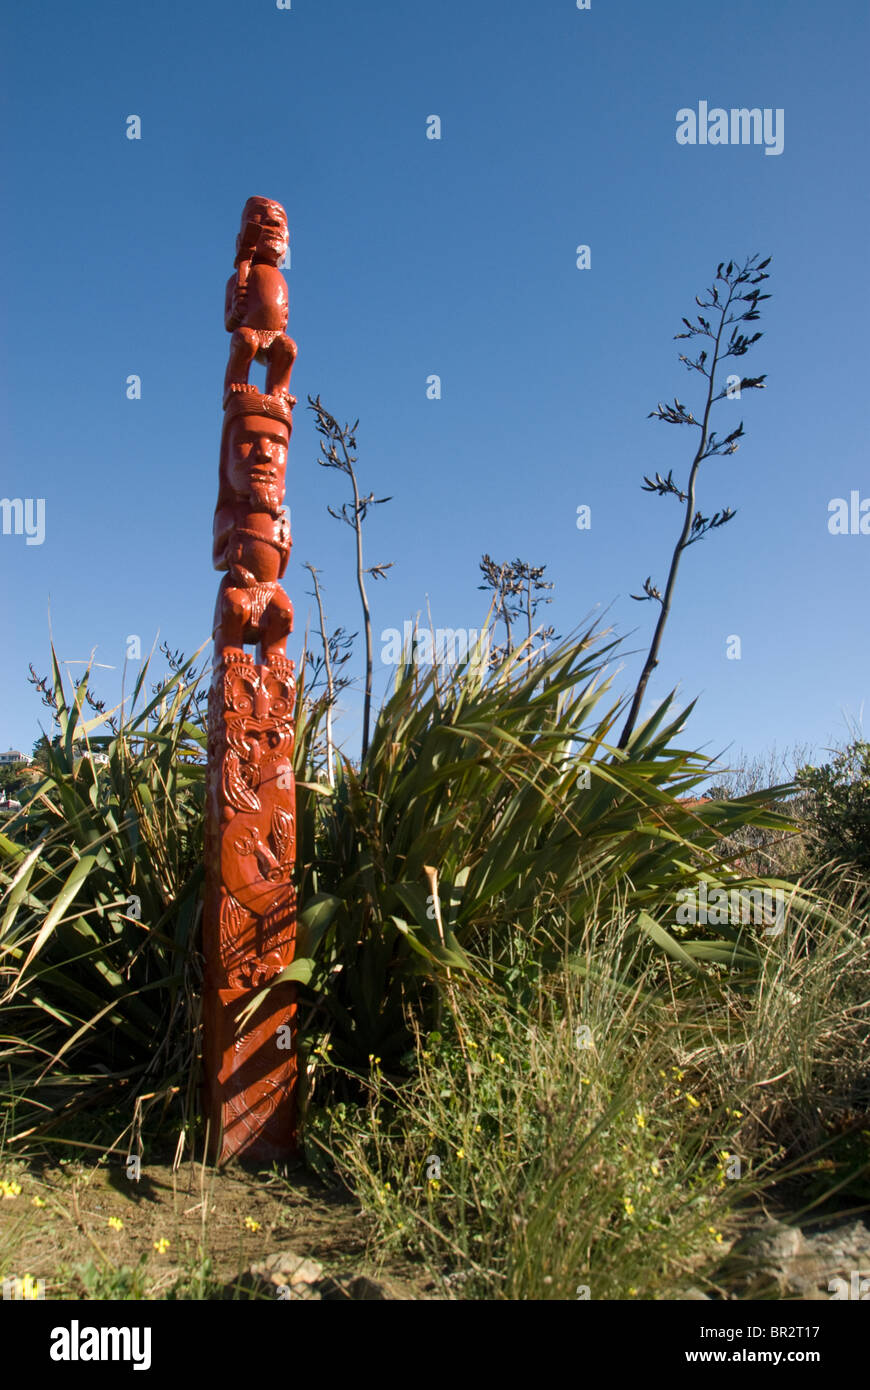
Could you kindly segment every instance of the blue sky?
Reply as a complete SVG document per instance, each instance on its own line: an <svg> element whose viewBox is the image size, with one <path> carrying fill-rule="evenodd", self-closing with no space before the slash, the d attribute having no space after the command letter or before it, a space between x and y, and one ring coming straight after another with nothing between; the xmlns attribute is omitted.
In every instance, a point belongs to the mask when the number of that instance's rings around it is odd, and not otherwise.
<svg viewBox="0 0 870 1390"><path fill-rule="evenodd" d="M486 609L478 567L482 553L545 565L556 596L545 617L565 633L596 607L628 638L617 690L633 688L656 614L630 598L648 574L662 584L680 519L677 503L641 492L642 473L689 470L690 435L646 418L660 399L699 399L672 336L722 259L772 255L760 344L738 365L769 387L718 407L720 428L744 420L746 437L738 454L703 466L698 502L705 512L732 505L737 519L686 553L651 699L679 684L681 701L700 697L684 741L711 751L832 744L867 714L870 535L830 535L829 501L870 494L866 436L867 8L862 0L733 0L730 5L553 0L296 0L284 11L271 0L76 6L48 0L5 9L2 414L1 497L45 500L45 541L1 534L2 662L0 745L29 748L47 714L26 679L28 663L48 669L49 614L60 658L80 662L96 647L99 693L115 698L129 634L190 651L209 638L217 582L210 556L227 339L221 313L243 201L252 193L282 201L291 225L290 330L300 346L292 386L299 399L287 478L295 546L285 582L298 614L289 652L298 657L311 602L305 560L321 568L330 623L360 630L350 533L325 513L346 499L340 476L319 467L308 393L358 426L361 486L394 499L366 522L367 563L394 562L387 581L371 585L376 635L431 607L435 627L478 628ZM784 150L767 156L762 145L678 145L676 113L701 103L784 111ZM359 702L350 698L343 732L354 751ZM128 115L141 117L142 140L126 139ZM126 399L128 375L141 376L141 400ZM592 507L591 529L576 529L578 505ZM726 659L726 638L741 637L742 659ZM591 247L591 269L577 270L577 245ZM441 140L426 139L428 116L441 117ZM442 399L426 399L431 374L442 378ZM377 664L378 692L391 673Z"/></svg>

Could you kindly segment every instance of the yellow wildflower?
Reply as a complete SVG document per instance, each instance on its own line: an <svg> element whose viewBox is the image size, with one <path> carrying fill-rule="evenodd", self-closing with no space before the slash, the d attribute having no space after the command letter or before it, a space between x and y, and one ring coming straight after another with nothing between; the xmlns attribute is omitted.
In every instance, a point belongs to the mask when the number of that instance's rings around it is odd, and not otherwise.
<svg viewBox="0 0 870 1390"><path fill-rule="evenodd" d="M247 1216L244 1223L246 1228L250 1231L255 1232L261 1230L261 1223L255 1220L251 1217Z"/></svg>
<svg viewBox="0 0 870 1390"><path fill-rule="evenodd" d="M13 1181L6 1181L0 1180L0 1191L4 1199L14 1199L19 1196L22 1190L20 1184Z"/></svg>
<svg viewBox="0 0 870 1390"><path fill-rule="evenodd" d="M164 1254L170 1248L170 1242L168 1238L160 1237L159 1239L153 1242L153 1249L159 1254Z"/></svg>
<svg viewBox="0 0 870 1390"><path fill-rule="evenodd" d="M120 1232L123 1228L123 1220L118 1217L114 1216L109 1218L107 1224L112 1229Z"/></svg>

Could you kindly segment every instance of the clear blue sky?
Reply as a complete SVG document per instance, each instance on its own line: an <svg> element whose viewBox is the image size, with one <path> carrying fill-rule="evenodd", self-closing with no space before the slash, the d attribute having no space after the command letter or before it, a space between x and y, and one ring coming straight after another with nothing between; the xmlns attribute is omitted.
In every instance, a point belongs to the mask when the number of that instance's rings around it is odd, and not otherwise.
<svg viewBox="0 0 870 1390"><path fill-rule="evenodd" d="M648 574L662 584L679 520L677 503L641 492L641 475L657 469L684 478L693 438L646 417L660 399L698 400L672 336L720 261L756 252L773 257L761 343L740 364L749 375L767 373L768 389L718 407L720 427L745 419L746 439L736 456L704 466L699 505L737 508L735 521L687 552L652 696L701 697L685 741L710 751L829 744L862 718L870 684L870 535L830 535L829 500L870 495L867 441L868 9L863 0L734 0L729 4L595 0L585 12L572 0L294 0L288 12L270 0L43 3L4 7L2 496L45 499L45 543L0 534L1 635L0 746L29 748L47 714L26 679L28 662L48 669L48 609L60 658L80 661L96 646L102 695L116 695L128 634L191 651L209 637L217 580L210 563L224 364L223 298L243 201L256 192L284 202L291 226L291 332L300 346L292 386L299 400L287 479L295 546L286 582L298 615L290 653L298 657L310 603L304 559L321 568L331 624L360 628L349 533L325 512L345 499L340 475L320 469L307 393L359 424L361 485L394 498L367 522L367 562L395 562L386 582L371 585L376 634L431 606L435 626L478 627L486 608L477 567L482 553L545 564L556 596L546 615L564 633L597 605L629 640L618 688L630 690L656 614L629 598ZM699 104L784 110L784 150L676 143L676 112ZM592 530L576 530L577 505L592 506ZM728 635L742 637L742 660L725 659ZM126 378L141 375L142 400L126 400ZM442 377L442 400L426 399L429 374ZM591 246L591 269L577 270L575 247ZM141 117L142 140L126 139L128 115ZM441 141L425 138L431 114L442 119ZM356 747L354 700L344 729Z"/></svg>

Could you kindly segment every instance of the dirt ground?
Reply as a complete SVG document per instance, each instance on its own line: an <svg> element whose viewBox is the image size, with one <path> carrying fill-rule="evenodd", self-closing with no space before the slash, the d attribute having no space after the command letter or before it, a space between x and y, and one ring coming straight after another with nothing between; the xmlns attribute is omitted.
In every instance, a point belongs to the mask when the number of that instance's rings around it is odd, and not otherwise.
<svg viewBox="0 0 870 1390"><path fill-rule="evenodd" d="M421 1268L394 1256L385 1265L372 1246L367 1220L344 1191L325 1188L302 1167L288 1167L284 1176L232 1166L220 1171L188 1160L173 1171L173 1164L143 1164L138 1182L128 1178L122 1158L89 1165L80 1161L4 1165L0 1195L0 1277L45 1279L45 1298L226 1298L275 1297L272 1292L251 1291L250 1266L287 1251L317 1261L332 1279L345 1280L362 1275L378 1281L385 1296L402 1299L438 1298L433 1281Z"/></svg>

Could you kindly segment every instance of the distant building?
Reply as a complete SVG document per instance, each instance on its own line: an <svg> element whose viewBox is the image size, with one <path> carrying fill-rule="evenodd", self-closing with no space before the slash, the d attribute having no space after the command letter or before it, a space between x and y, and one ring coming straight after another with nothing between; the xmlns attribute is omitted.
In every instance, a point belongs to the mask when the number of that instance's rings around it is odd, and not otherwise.
<svg viewBox="0 0 870 1390"><path fill-rule="evenodd" d="M6 752L0 753L0 767L7 767L26 763L27 759L24 754L16 750L10 749Z"/></svg>
<svg viewBox="0 0 870 1390"><path fill-rule="evenodd" d="M110 761L109 755L102 752L88 750L80 754L79 761L89 761L96 765L108 765Z"/></svg>

